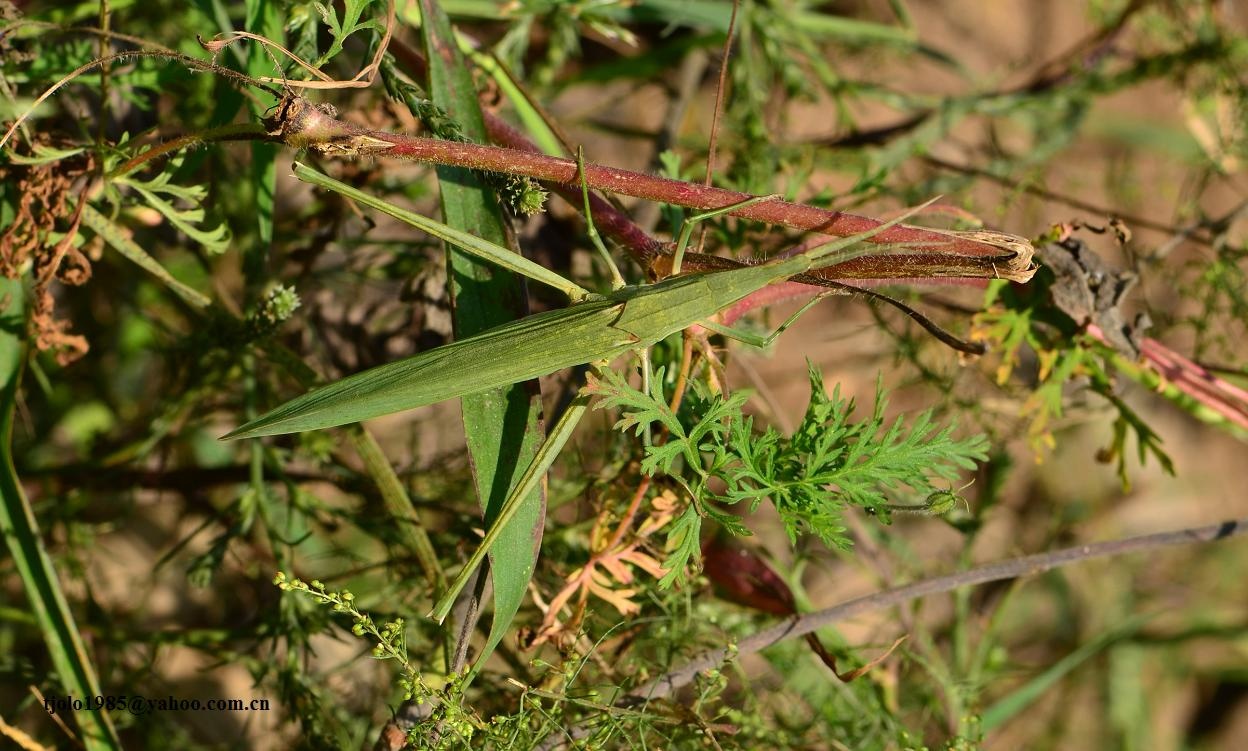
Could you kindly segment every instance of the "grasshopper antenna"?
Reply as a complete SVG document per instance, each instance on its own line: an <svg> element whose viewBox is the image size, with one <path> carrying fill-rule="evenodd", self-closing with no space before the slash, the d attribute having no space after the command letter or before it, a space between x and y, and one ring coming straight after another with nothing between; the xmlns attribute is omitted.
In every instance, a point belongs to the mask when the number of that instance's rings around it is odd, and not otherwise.
<svg viewBox="0 0 1248 751"><path fill-rule="evenodd" d="M116 53L97 58L77 68L46 89L14 122L0 139L0 148L6 145L16 131L40 105L72 80L95 68L128 58L148 57L169 59L181 63L189 68L200 71L213 73L234 82L263 89L280 98L281 92L246 75L221 66L185 55L159 50L135 50Z"/></svg>

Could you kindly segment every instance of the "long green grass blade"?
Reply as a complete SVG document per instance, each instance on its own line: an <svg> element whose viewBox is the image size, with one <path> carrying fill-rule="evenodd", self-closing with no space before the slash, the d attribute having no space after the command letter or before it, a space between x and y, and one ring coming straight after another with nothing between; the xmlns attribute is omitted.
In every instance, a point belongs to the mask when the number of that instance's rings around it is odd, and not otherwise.
<svg viewBox="0 0 1248 751"><path fill-rule="evenodd" d="M635 346L628 336L610 325L619 315L620 302L597 300L534 315L419 354L367 370L312 391L274 409L224 436L228 440L305 431L348 424L513 384L596 359L612 358Z"/></svg>
<svg viewBox="0 0 1248 751"><path fill-rule="evenodd" d="M302 181L331 190L384 213L443 240L464 252L545 284L564 293L572 300L582 299L589 294L588 290L515 252L444 224L401 208L332 178L297 161L294 165L294 175Z"/></svg>
<svg viewBox="0 0 1248 751"><path fill-rule="evenodd" d="M889 246L866 246L859 242L903 220L909 213L859 235L833 241L802 256L720 272L685 275L637 288L625 288L598 299L512 321L482 333L418 355L359 373L301 396L226 434L225 439L247 438L318 429L356 422L539 377L566 367L613 358L632 348L648 346L694 323L704 320L762 287L822 263L887 250Z"/></svg>
<svg viewBox="0 0 1248 751"><path fill-rule="evenodd" d="M26 358L24 299L21 281L0 277L0 299L8 300L7 307L0 315L0 497L0 529L44 638L64 691L79 698L102 695L99 684L64 595L51 560L44 547L33 512L17 477L11 450L14 414L19 383ZM83 710L72 715L78 723L82 745L89 751L122 748L107 712Z"/></svg>
<svg viewBox="0 0 1248 751"><path fill-rule="evenodd" d="M1086 643L1055 663L1046 670L988 708L981 717L981 727L986 732L997 728L1024 710L1065 676L1099 653L1121 640L1133 636L1153 615L1137 615L1115 629L1106 632Z"/></svg>
<svg viewBox="0 0 1248 751"><path fill-rule="evenodd" d="M540 391L535 384L517 383L507 387L467 397L461 401L468 450L471 457L478 497L487 525L492 525L521 474L537 455L542 439ZM544 525L545 493L540 487L529 493L512 520L506 525L490 557L494 596L494 614L487 640L476 660L484 664L510 625L526 594L540 545ZM526 314L527 305L524 280L483 263L449 246L448 261L457 337L470 336ZM422 31L429 68L428 90L433 101L456 119L467 137L482 144L488 140L472 76L462 61L448 18L435 0L421 0ZM477 174L461 169L438 167L445 223L498 245L515 248L495 198Z"/></svg>
<svg viewBox="0 0 1248 751"><path fill-rule="evenodd" d="M157 278L187 303L197 308L204 308L212 303L209 298L174 278L164 267L106 217L89 205L83 207L82 216L83 224L88 227L116 251Z"/></svg>
<svg viewBox="0 0 1248 751"><path fill-rule="evenodd" d="M493 55L463 46L463 51L470 56L475 65L490 74L502 93L511 103L515 110L517 117L532 140L544 153L553 156L564 156L565 150L557 135L515 80Z"/></svg>
<svg viewBox="0 0 1248 751"><path fill-rule="evenodd" d="M523 500L527 495L535 490L587 411L591 399L589 395L580 394L569 406L548 436L536 459L529 467L520 481L513 489L494 524L486 534L481 543L431 612L430 617L440 622L448 615L457 597L485 556L491 551L514 514L522 508ZM483 662L477 661L474 673Z"/></svg>

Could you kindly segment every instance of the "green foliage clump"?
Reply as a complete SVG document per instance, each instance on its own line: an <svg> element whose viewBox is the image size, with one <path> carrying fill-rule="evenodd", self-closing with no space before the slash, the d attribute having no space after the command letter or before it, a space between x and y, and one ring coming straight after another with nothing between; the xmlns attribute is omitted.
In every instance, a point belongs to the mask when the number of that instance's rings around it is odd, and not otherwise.
<svg viewBox="0 0 1248 751"><path fill-rule="evenodd" d="M758 433L753 420L742 411L749 392L710 395L699 382L681 414L673 413L656 387L663 379L651 378L652 390L647 394L629 385L617 372L604 371L601 380L591 379L588 389L602 398L597 405L622 411L615 428L626 431L664 430L669 439L646 448L641 470L652 476L661 473L673 478L686 490L691 501L669 532L663 586L682 580L687 564L698 557L702 519L709 517L737 536L750 533L741 518L721 508L745 502L751 513L767 498L778 512L792 543L805 534L815 536L825 544L847 549L850 544L842 516L849 507L859 507L887 521L889 511L897 507L889 497L903 491L925 497L939 491L934 480L952 480L987 457L987 439L981 435L963 439L953 439L953 426L937 427L929 409L916 416L908 427L900 416L887 425L884 415L887 405L882 383L877 383L875 406L869 419L853 421L854 400L841 397L839 384L829 397L818 369L808 365L811 398L800 425L787 437L771 426Z"/></svg>

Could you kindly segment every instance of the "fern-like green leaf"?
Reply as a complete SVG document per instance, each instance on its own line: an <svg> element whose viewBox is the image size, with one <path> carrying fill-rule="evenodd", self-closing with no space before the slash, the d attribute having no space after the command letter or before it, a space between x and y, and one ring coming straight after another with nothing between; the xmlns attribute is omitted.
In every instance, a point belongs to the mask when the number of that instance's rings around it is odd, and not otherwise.
<svg viewBox="0 0 1248 751"><path fill-rule="evenodd" d="M609 372L589 381L588 391L602 397L597 406L622 410L616 428L641 433L646 427L665 426L668 440L647 448L642 467L646 473L671 475L690 495L688 506L668 530L665 587L679 581L698 554L696 542L703 518L713 520L735 535L750 534L740 517L726 512L722 506L746 503L751 511L768 498L781 516L791 540L810 533L829 545L845 548L851 545L842 514L851 506L862 507L887 522L892 497L900 494L927 497L938 491L935 480L950 481L986 457L987 441L982 435L960 440L953 438L954 426L940 427L929 410L907 422L900 417L887 424L882 386L878 383L874 409L868 418L853 422L854 400L841 397L839 386L828 396L819 371L809 367L812 396L803 420L790 437L771 428L756 432L752 419L741 412L749 393L739 392L728 397L710 394L696 384L679 415L673 414L656 387L650 395L628 385L621 375ZM722 492L710 490L712 479L722 484ZM677 459L684 459L684 469L678 468Z"/></svg>
<svg viewBox="0 0 1248 751"><path fill-rule="evenodd" d="M682 580L690 561L696 559L700 553L701 518L695 504L691 504L672 524L668 533L666 546L668 555L663 564L666 573L659 582L660 586L666 588Z"/></svg>
<svg viewBox="0 0 1248 751"><path fill-rule="evenodd" d="M938 489L932 482L937 479L951 480L986 457L987 442L981 435L960 441L952 437L953 427L938 428L930 411L917 415L908 428L900 417L886 427L884 417L886 402L879 384L873 413L866 421L850 422L855 403L840 396L839 388L826 395L820 374L811 366L809 374L813 396L802 423L788 440L771 429L756 437L748 420L742 416L729 434L727 453L730 460L716 473L727 487L715 500L724 503L749 502L753 510L763 498L769 498L778 511L793 542L802 534L813 534L829 545L846 547L850 544L841 515L849 505L875 510L888 505L889 495L907 489L913 494L926 495Z"/></svg>
<svg viewBox="0 0 1248 751"><path fill-rule="evenodd" d="M147 180L141 180L131 176L117 178L113 183L131 187L143 198L145 203L165 217L170 223L204 248L205 252L216 255L223 253L228 249L231 237L228 226L223 222L210 229L202 227L207 214L201 205L208 192L203 186L185 186L172 183L171 177L181 164L181 159L173 159L166 170ZM164 197L190 204L188 208L179 208Z"/></svg>
<svg viewBox="0 0 1248 751"><path fill-rule="evenodd" d="M591 374L588 378L585 392L602 398L595 404L596 409L611 408L621 410L621 415L614 427L623 432L633 430L636 435L641 435L647 427L658 424L680 439L685 437L684 428L658 392L647 394L629 385L622 375L610 370L603 370L600 378ZM660 378L656 378L651 380L657 390Z"/></svg>

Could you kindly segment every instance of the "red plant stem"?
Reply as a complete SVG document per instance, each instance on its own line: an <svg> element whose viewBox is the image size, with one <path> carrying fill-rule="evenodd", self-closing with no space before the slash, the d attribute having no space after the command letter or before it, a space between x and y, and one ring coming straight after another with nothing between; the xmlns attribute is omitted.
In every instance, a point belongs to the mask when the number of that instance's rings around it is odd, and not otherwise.
<svg viewBox="0 0 1248 751"><path fill-rule="evenodd" d="M599 558L613 550L621 544L626 534L632 527L632 523L651 484L651 477L642 475L628 507L616 527L608 544L598 553L592 556L591 561L587 564L587 568L596 563Z"/></svg>
<svg viewBox="0 0 1248 751"><path fill-rule="evenodd" d="M1162 378L1180 391L1242 429L1248 429L1248 391L1224 380L1154 339L1144 338L1140 343L1140 353L1142 360ZM1094 324L1089 324L1087 333L1102 343L1107 344L1104 332Z"/></svg>
<svg viewBox="0 0 1248 751"><path fill-rule="evenodd" d="M946 256L943 263L925 264L922 258L894 257L881 264L878 259L862 258L811 274L826 279L846 277L869 283L903 283L913 280L924 283L932 278L964 277L981 278L998 276L999 264L1006 267L1006 277L1024 282L1031 276L1030 247L1025 241L998 245L991 242L979 243L965 238L957 245L948 244L949 237L941 234L936 242L948 245L943 250L955 255L962 250L958 245L971 246L970 254L981 259L976 263L964 258L961 263L953 262ZM655 259L663 255L666 245L652 237L634 223L630 217L591 191L589 195L590 213L598 230L624 247L634 259L649 270ZM522 133L494 114L487 105L482 110L488 136L492 142L517 150L541 155L540 150ZM388 49L416 81L427 78L427 63L422 53L395 38ZM580 184L571 184L566 181L545 180L545 186L579 209L581 202ZM851 216L817 210L813 218L816 228L823 224L831 225L836 217ZM692 268L704 270L704 261L717 260L714 256L688 257ZM733 203L732 197L742 200L744 195L727 192L729 197L719 196L713 207ZM852 217L869 226L877 226L868 219ZM568 160L564 160L564 178Z"/></svg>
<svg viewBox="0 0 1248 751"><path fill-rule="evenodd" d="M589 195L590 208L594 225L598 231L623 246L636 261L644 266L648 266L651 260L662 253L665 243L649 235L629 217L603 198L591 191ZM539 153L538 148L508 124L496 118L487 118L486 127L491 140L515 149ZM546 182L545 186L559 195L580 211L583 204L579 185L575 186L558 183Z"/></svg>
<svg viewBox="0 0 1248 751"><path fill-rule="evenodd" d="M642 267L649 267L655 257L662 254L666 244L648 234L633 222L629 216L591 191L589 195L590 209L597 229L624 247ZM924 275L925 270L937 274L947 265L947 259L937 259L935 264L923 264L921 257L896 258L895 268L903 268L913 273L912 277L874 277L881 267L867 258L838 265L824 273L814 272L818 276L833 280L839 275L868 283L930 283L934 278ZM526 135L484 106L482 110L488 136L497 145L546 157ZM389 50L414 78L422 81L426 76L426 61L420 52L397 39L392 41ZM563 197L572 207L581 210L582 200L579 183L571 184L543 179L544 186ZM744 200L749 195L723 191L736 200L718 199L720 203L703 204L700 208L712 208ZM1001 256L1001 249L990 245L974 243L977 247L973 254ZM838 212L819 210L812 220L817 224L842 215ZM712 261L716 259L698 259L687 256L692 268L702 268L698 260ZM872 220L853 216L869 228L878 225ZM943 208L956 211L954 207L932 206L928 211L935 212ZM949 238L941 234L934 242L947 243ZM950 247L944 250L955 254L959 249ZM688 185L674 181L665 181L675 185Z"/></svg>
<svg viewBox="0 0 1248 751"><path fill-rule="evenodd" d="M571 187L577 187L578 170L575 160L476 144L454 142L369 131L369 137L389 142L393 146L375 153L423 162L464 167L533 178ZM585 164L586 182L593 189L701 210L717 209L751 199L750 194L714 187L709 187L602 165ZM858 234L877 228L882 222L853 214L779 200L734 209L729 215L794 229L841 237ZM871 237L872 242L935 245L944 253L978 256L1002 254L999 247L918 228L898 225Z"/></svg>
<svg viewBox="0 0 1248 751"><path fill-rule="evenodd" d="M497 147L415 137L364 128L339 119L331 110L295 97L286 98L270 121L269 137L296 148L308 148L331 157L393 157L533 178L574 188L581 186L578 165L574 160ZM989 232L957 233L895 225L871 237L870 242L908 244L912 252L896 254L898 263L887 273L844 273L849 277L997 276L1023 282L1032 275L1031 245L1021 238ZM600 165L586 164L584 179L590 188L697 209L717 209L739 203L753 197L745 193L700 185ZM848 236L878 229L883 222L862 216L779 200L744 205L727 213L733 216L827 235ZM837 272L848 271L870 260L862 257L838 266Z"/></svg>
<svg viewBox="0 0 1248 751"><path fill-rule="evenodd" d="M638 263L648 267L651 260L662 252L664 243L650 235L633 222L631 218L595 193L589 192L589 203L594 223L598 231L622 245ZM540 153L540 149L524 134L483 105L481 109L489 139L495 144L517 150ZM427 80L427 64L421 53L395 38L388 49L416 80ZM579 211L582 206L580 188L556 183L546 183L548 188L559 195Z"/></svg>

